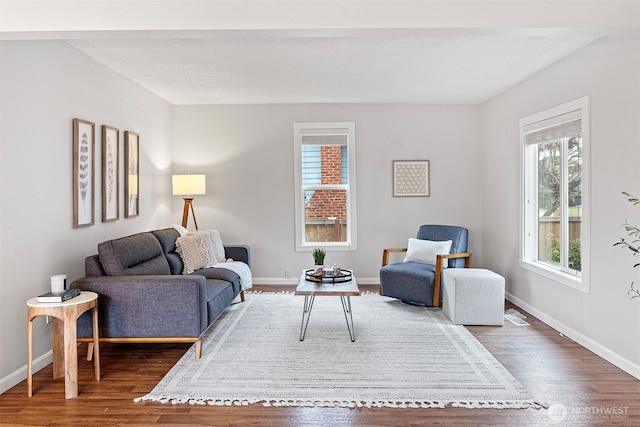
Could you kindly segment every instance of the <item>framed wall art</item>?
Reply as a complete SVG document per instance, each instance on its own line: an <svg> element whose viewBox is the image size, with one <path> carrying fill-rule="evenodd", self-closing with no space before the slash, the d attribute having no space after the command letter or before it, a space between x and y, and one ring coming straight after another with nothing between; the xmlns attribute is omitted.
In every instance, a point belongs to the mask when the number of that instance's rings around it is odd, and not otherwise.
<svg viewBox="0 0 640 427"><path fill-rule="evenodd" d="M430 196L429 167L429 160L395 160L393 163L393 197L426 197Z"/></svg>
<svg viewBox="0 0 640 427"><path fill-rule="evenodd" d="M95 124L85 120L74 118L73 125L73 228L87 227L93 225L95 221L94 212L94 191L95 169Z"/></svg>
<svg viewBox="0 0 640 427"><path fill-rule="evenodd" d="M139 134L131 131L125 131L124 135L125 141L125 218L135 217L139 216Z"/></svg>
<svg viewBox="0 0 640 427"><path fill-rule="evenodd" d="M119 219L119 129L111 126L102 125L102 222L111 222Z"/></svg>

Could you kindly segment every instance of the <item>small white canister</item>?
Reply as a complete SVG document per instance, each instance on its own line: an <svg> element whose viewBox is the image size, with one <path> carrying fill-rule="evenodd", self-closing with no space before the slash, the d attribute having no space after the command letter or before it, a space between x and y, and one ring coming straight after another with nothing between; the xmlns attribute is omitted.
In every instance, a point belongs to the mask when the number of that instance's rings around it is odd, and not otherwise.
<svg viewBox="0 0 640 427"><path fill-rule="evenodd" d="M61 293L65 291L66 287L66 275L60 274L62 275L55 275L51 276L51 292L54 293Z"/></svg>

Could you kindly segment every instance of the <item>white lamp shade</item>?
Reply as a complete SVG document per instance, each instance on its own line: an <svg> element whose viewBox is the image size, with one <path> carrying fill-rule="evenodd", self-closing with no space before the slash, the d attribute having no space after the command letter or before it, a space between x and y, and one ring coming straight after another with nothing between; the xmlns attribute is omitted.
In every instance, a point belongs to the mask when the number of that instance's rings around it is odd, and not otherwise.
<svg viewBox="0 0 640 427"><path fill-rule="evenodd" d="M206 176L202 173L197 175L172 175L172 191L173 195L199 195L206 194Z"/></svg>

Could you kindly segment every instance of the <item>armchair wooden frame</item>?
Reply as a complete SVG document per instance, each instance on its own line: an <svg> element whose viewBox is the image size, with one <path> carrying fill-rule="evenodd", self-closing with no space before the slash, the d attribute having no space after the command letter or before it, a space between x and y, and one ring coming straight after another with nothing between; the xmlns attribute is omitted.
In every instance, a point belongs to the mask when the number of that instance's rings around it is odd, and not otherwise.
<svg viewBox="0 0 640 427"><path fill-rule="evenodd" d="M465 258L465 268L471 268L471 253L467 252L462 253L448 254L437 255L436 260L434 284L433 300L432 305L434 307L440 307L441 305L440 301L442 266L443 260L459 258ZM389 254L396 252L406 252L408 248L389 248L387 249L383 249L382 266L383 267L389 264ZM379 293L382 294L382 288L380 287Z"/></svg>

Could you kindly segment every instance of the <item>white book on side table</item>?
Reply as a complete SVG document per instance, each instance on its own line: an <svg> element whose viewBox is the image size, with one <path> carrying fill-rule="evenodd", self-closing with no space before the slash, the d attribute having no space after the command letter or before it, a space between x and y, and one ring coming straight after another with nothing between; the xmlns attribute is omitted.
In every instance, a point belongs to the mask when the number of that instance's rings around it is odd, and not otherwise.
<svg viewBox="0 0 640 427"><path fill-rule="evenodd" d="M81 294L81 290L77 289L69 289L62 292L56 293L50 292L37 296L37 302L42 303L57 303L64 302L68 300L78 296Z"/></svg>

